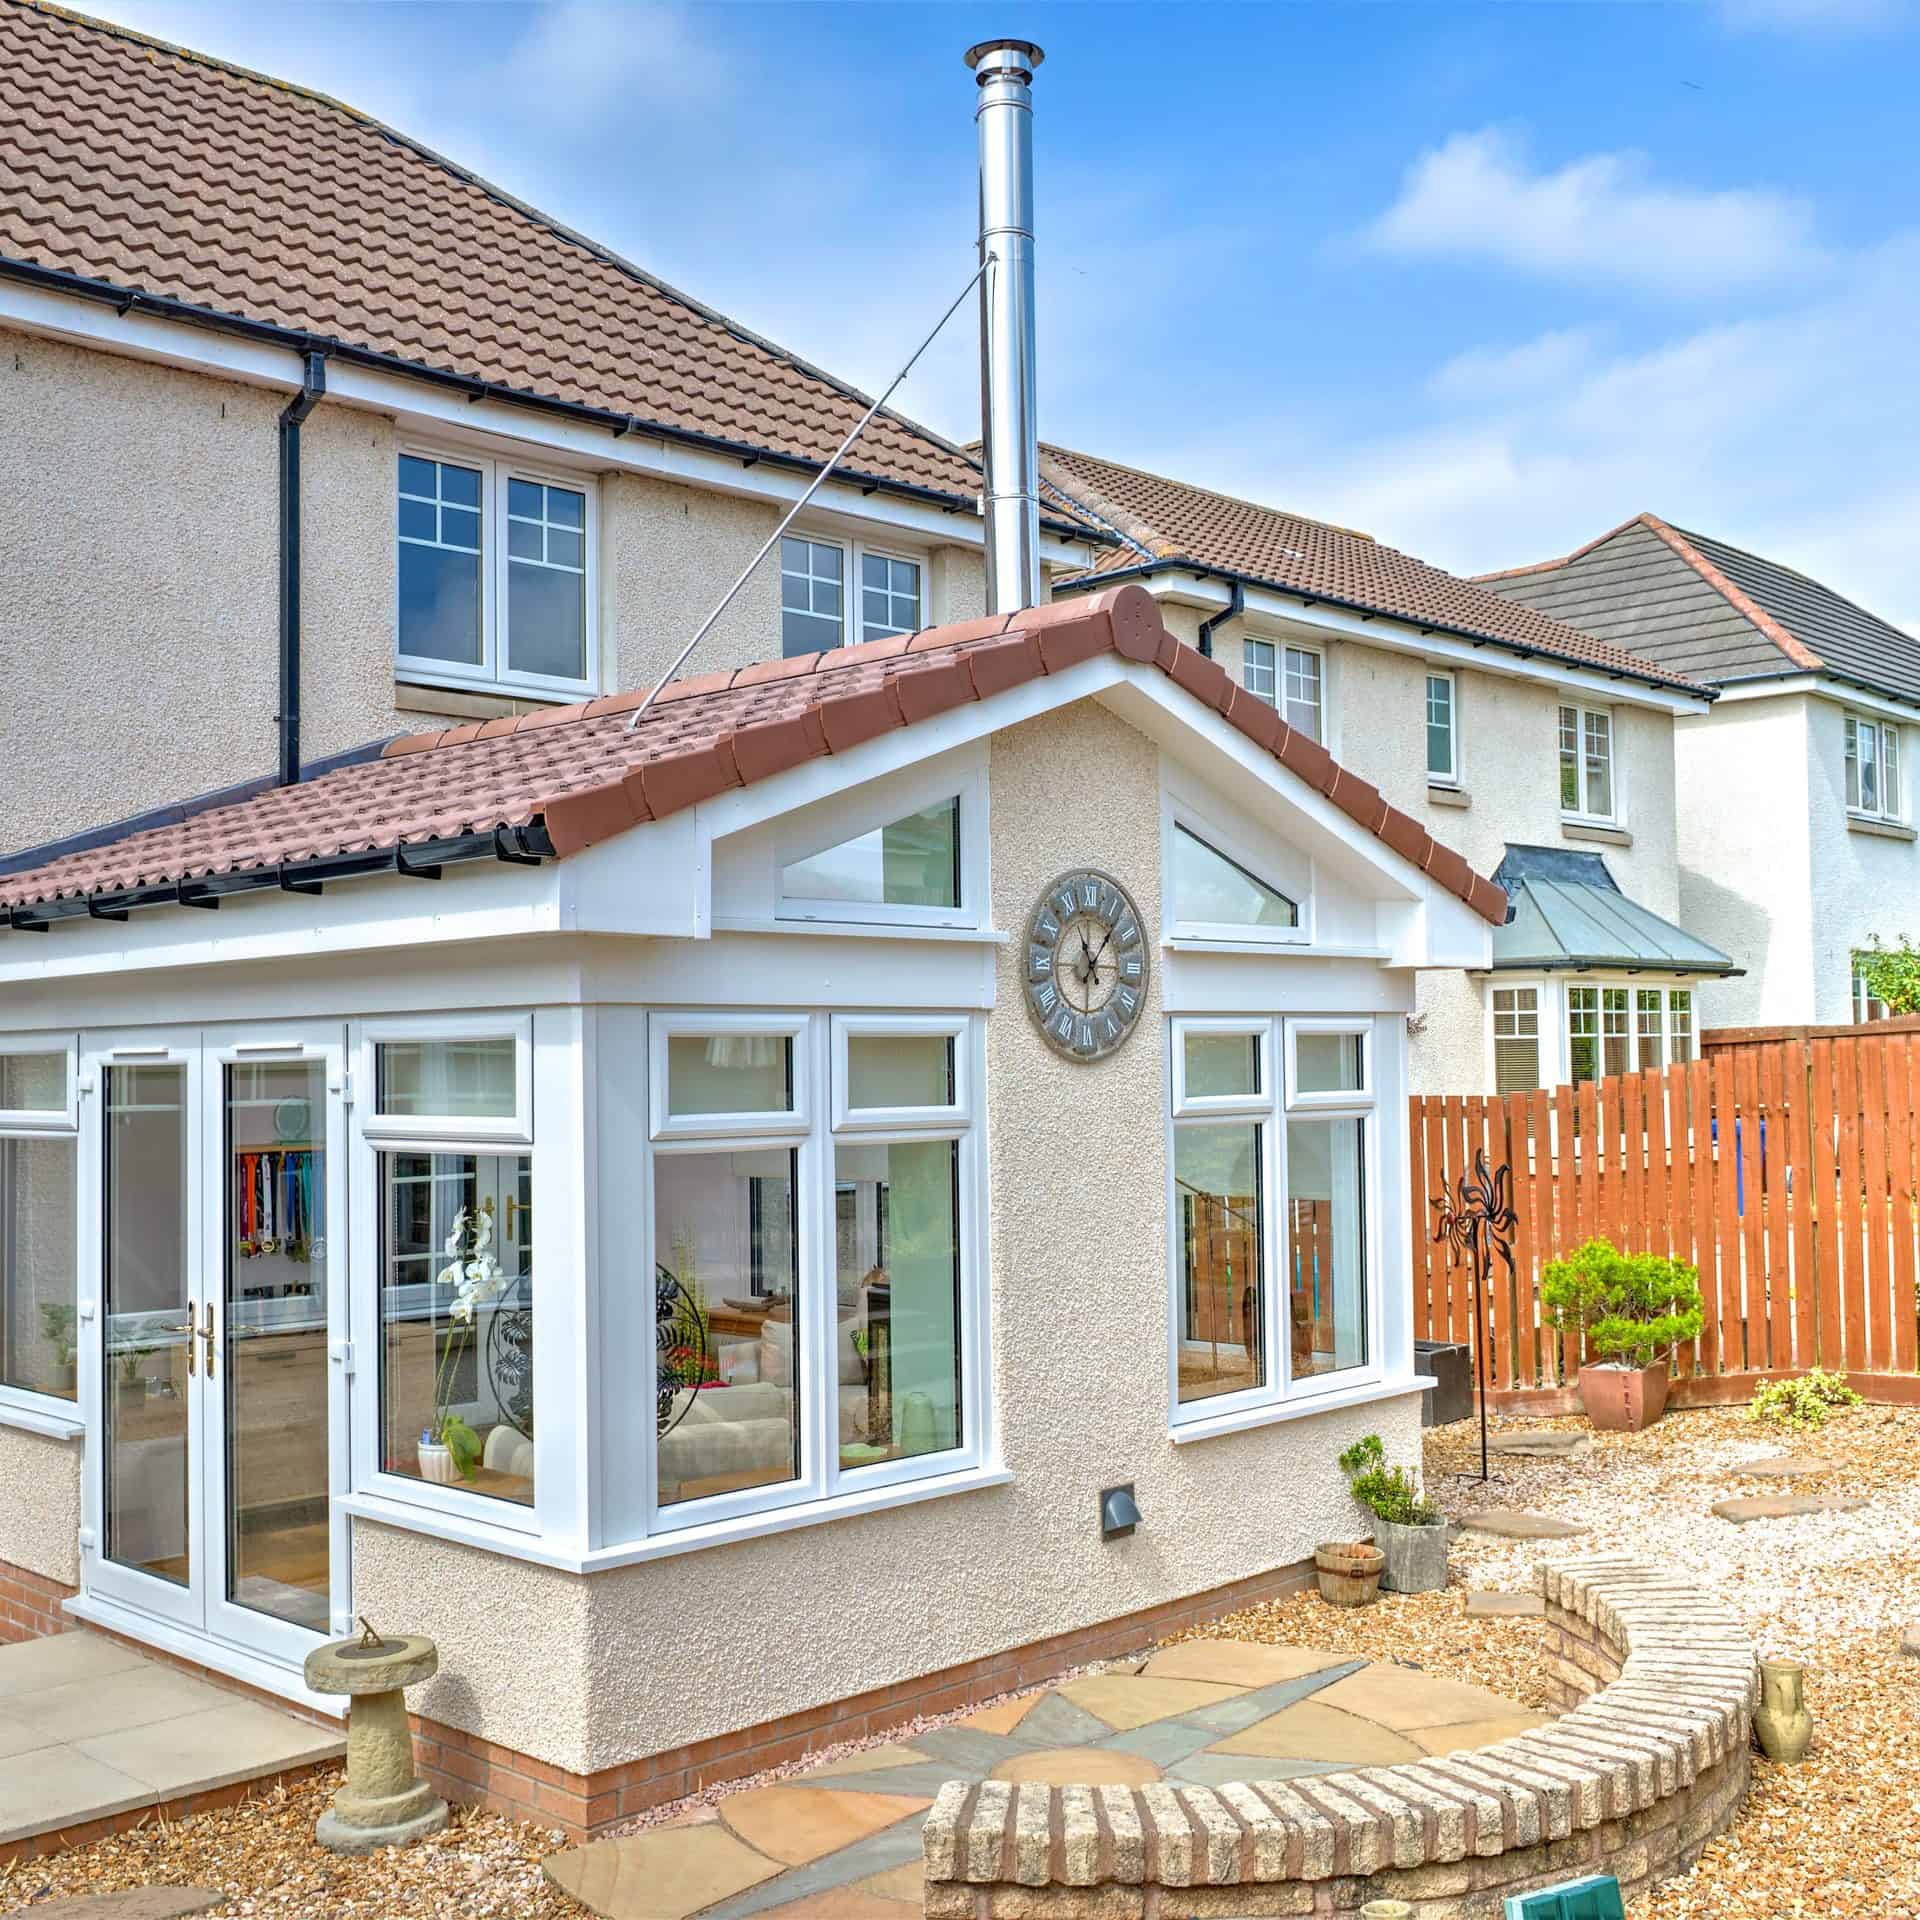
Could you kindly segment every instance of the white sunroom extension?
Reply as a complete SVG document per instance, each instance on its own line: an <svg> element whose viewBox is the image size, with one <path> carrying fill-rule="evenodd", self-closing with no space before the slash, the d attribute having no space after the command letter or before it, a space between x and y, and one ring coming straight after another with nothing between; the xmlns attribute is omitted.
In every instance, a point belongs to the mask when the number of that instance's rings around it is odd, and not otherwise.
<svg viewBox="0 0 1920 1920"><path fill-rule="evenodd" d="M1273 1578L1351 1518L1337 1450L1369 1429L1410 1457L1418 1427L1406 1232L1405 1021L1418 968L1485 968L1502 895L1165 630L1141 590L679 683L629 732L634 697L398 743L365 762L0 879L0 1484L40 1497L0 1510L0 1561L70 1593L71 1612L295 1698L305 1651L359 1616L439 1641L441 1673L416 1702L429 1721L557 1770L586 1830L662 1755L1167 1605ZM1103 1538L1099 1496L1127 1485L1143 1517L1133 1537Z"/></svg>

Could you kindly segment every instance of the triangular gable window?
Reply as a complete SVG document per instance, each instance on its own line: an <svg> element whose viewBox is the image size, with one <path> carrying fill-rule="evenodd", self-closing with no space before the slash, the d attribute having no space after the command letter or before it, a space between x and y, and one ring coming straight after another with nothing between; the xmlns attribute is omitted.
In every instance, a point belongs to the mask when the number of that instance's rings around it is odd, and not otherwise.
<svg viewBox="0 0 1920 1920"><path fill-rule="evenodd" d="M1299 926L1299 905L1182 826L1176 825L1173 836L1173 875L1174 919L1180 925L1264 929L1289 929Z"/></svg>
<svg viewBox="0 0 1920 1920"><path fill-rule="evenodd" d="M782 868L781 893L785 900L925 909L957 909L960 904L960 800L959 795L835 845Z"/></svg>

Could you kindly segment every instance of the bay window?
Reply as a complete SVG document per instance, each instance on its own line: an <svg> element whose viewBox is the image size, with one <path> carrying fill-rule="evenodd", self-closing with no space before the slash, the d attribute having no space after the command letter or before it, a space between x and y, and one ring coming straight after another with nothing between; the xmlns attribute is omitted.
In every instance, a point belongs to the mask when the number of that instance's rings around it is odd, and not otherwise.
<svg viewBox="0 0 1920 1920"><path fill-rule="evenodd" d="M973 1101L975 1026L967 1016L658 1013L651 1017L652 1244L656 1399L651 1473L653 1526L661 1531L952 1471L979 1457L979 1329L974 1294L979 1168Z"/></svg>
<svg viewBox="0 0 1920 1920"><path fill-rule="evenodd" d="M77 1305L77 1138L72 1047L35 1042L0 1051L0 1391L76 1401Z"/></svg>
<svg viewBox="0 0 1920 1920"><path fill-rule="evenodd" d="M1284 1402L1374 1378L1379 1370L1370 1212L1375 1126L1369 1024L1362 1019L1184 1018L1171 1023L1170 1262L1170 1399L1174 1424Z"/></svg>
<svg viewBox="0 0 1920 1920"><path fill-rule="evenodd" d="M1605 1076L1686 1064L1695 1057L1692 990L1678 987L1617 987L1571 986L1566 989L1569 1080L1576 1085Z"/></svg>

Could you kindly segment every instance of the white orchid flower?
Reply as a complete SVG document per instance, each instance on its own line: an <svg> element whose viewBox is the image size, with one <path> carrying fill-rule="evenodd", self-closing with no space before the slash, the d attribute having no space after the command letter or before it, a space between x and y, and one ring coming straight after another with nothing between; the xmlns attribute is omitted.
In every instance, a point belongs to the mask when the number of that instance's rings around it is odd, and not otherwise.
<svg viewBox="0 0 1920 1920"><path fill-rule="evenodd" d="M471 1321L474 1315L474 1306L472 1301L464 1297L457 1298L451 1305L449 1311L451 1319L464 1323Z"/></svg>
<svg viewBox="0 0 1920 1920"><path fill-rule="evenodd" d="M460 1266L456 1263L442 1268L436 1277L438 1285L457 1288L460 1280Z"/></svg>

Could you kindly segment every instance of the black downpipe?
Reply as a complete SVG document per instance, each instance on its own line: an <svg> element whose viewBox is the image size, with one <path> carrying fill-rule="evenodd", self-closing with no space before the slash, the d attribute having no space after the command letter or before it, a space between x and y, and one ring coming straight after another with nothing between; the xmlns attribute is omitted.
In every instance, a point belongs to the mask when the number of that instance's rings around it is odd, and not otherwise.
<svg viewBox="0 0 1920 1920"><path fill-rule="evenodd" d="M1213 635L1220 626L1242 614L1245 607L1245 595L1244 582L1236 578L1231 581L1228 605L1223 611L1200 624L1197 637L1197 649L1203 657L1211 658L1213 653Z"/></svg>
<svg viewBox="0 0 1920 1920"><path fill-rule="evenodd" d="M303 386L278 417L279 480L279 644L278 783L283 786L299 783L301 769L300 728L301 632L301 487L300 454L301 426L326 392L325 355L311 350L304 355Z"/></svg>

